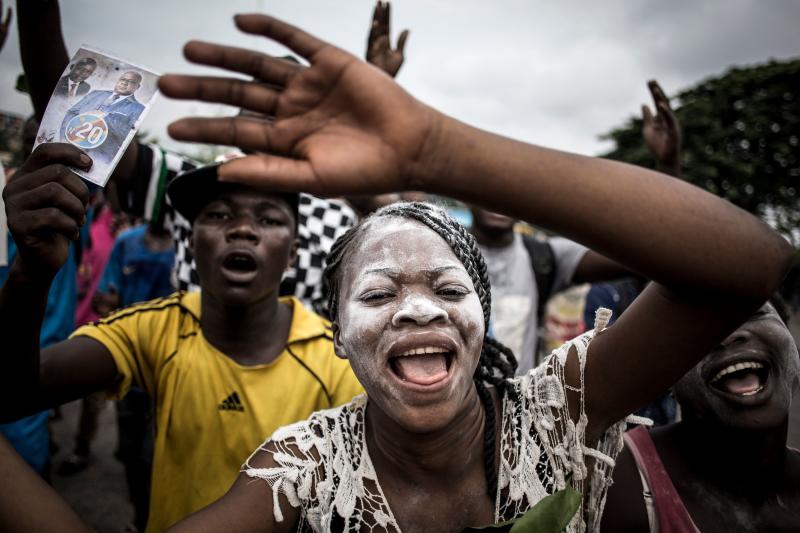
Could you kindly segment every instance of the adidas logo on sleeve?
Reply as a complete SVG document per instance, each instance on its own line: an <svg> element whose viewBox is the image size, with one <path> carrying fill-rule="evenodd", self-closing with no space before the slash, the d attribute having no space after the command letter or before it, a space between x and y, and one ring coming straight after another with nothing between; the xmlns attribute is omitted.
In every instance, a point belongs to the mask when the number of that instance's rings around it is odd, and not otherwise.
<svg viewBox="0 0 800 533"><path fill-rule="evenodd" d="M220 411L233 411L244 412L244 407L239 397L237 392L234 391L217 406Z"/></svg>

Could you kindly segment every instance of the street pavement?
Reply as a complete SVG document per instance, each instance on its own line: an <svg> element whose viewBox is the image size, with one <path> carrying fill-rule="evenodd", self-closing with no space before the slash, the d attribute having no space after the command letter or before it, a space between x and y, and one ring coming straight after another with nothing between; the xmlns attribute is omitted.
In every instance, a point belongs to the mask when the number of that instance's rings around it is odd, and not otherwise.
<svg viewBox="0 0 800 533"><path fill-rule="evenodd" d="M92 462L86 470L67 476L58 475L57 470L61 460L72 452L80 409L80 401L76 401L62 407L62 419L51 422L51 435L59 449L52 462L52 483L55 488L90 526L99 533L116 533L133 520L133 508L129 502L123 465L113 457L117 442L115 411L113 402L108 402L100 417L98 434L93 444Z"/></svg>

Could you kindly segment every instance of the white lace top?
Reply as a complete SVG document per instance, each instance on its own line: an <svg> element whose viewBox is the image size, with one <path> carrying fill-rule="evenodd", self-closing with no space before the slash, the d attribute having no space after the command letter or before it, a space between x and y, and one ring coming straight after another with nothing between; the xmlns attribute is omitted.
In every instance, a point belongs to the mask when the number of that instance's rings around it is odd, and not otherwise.
<svg viewBox="0 0 800 533"><path fill-rule="evenodd" d="M569 532L597 530L616 457L623 446L624 421L615 424L604 433L596 448L589 448L584 441L587 422L583 399L583 372L587 349L595 331L602 331L603 323L598 328L574 339L555 351L539 366L525 375L509 380L517 395L506 394L502 406L501 454L498 475L498 491L495 503L495 523L519 517L547 495L564 488L570 475L570 484L584 495L580 509L568 527ZM365 438L365 416L367 397L360 396L347 405L313 414L309 419L279 429L253 455L261 450L270 454L278 466L270 468L253 468L249 458L241 470L251 477L266 480L272 488L274 514L277 521L284 520L277 500L282 493L291 505L301 509L298 531L387 531L400 533L400 529L384 495L369 455ZM573 387L565 383L564 372L569 350L573 345L576 349L580 371L580 387ZM576 425L569 416L568 390L575 391L571 398L580 398L579 420Z"/></svg>

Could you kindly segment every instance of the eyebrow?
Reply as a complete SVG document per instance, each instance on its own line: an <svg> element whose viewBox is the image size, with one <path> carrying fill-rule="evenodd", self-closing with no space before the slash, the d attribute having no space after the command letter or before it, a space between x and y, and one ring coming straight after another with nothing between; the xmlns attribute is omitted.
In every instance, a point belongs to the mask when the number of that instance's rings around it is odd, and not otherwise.
<svg viewBox="0 0 800 533"><path fill-rule="evenodd" d="M380 267L367 270L364 274L383 274L392 277L397 277L403 272L398 268ZM459 270L458 266L445 266L437 267L427 270L428 273L432 275L439 275L445 272L453 270Z"/></svg>
<svg viewBox="0 0 800 533"><path fill-rule="evenodd" d="M456 266L450 265L452 266L445 266L437 267L433 269L430 270L431 273L439 274L452 270L458 270L460 269Z"/></svg>
<svg viewBox="0 0 800 533"><path fill-rule="evenodd" d="M380 268L375 268L367 270L364 274L384 274L390 277L398 277L401 272L399 269L390 268L386 267Z"/></svg>

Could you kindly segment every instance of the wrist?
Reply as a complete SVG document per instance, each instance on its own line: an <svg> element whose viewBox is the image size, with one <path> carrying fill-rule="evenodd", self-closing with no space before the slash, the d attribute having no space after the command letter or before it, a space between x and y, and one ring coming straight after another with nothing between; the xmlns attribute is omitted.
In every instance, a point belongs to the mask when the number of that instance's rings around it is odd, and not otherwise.
<svg viewBox="0 0 800 533"><path fill-rule="evenodd" d="M450 157L446 146L448 138L448 130L452 129L453 119L421 103L423 109L424 119L418 147L412 156L409 165L404 169L401 177L405 183L404 190L413 191L435 192L438 187L438 181L443 177L443 173L449 165L448 161Z"/></svg>
<svg viewBox="0 0 800 533"><path fill-rule="evenodd" d="M57 272L50 272L46 269L40 268L35 268L24 260L24 258L19 253L15 258L9 270L8 279L8 284L12 283L17 286L24 287L28 290L34 290L39 287L47 292Z"/></svg>
<svg viewBox="0 0 800 533"><path fill-rule="evenodd" d="M678 156L662 160L657 160L656 165L656 169L661 172L668 174L675 177L679 177L681 173L680 168L680 160Z"/></svg>

